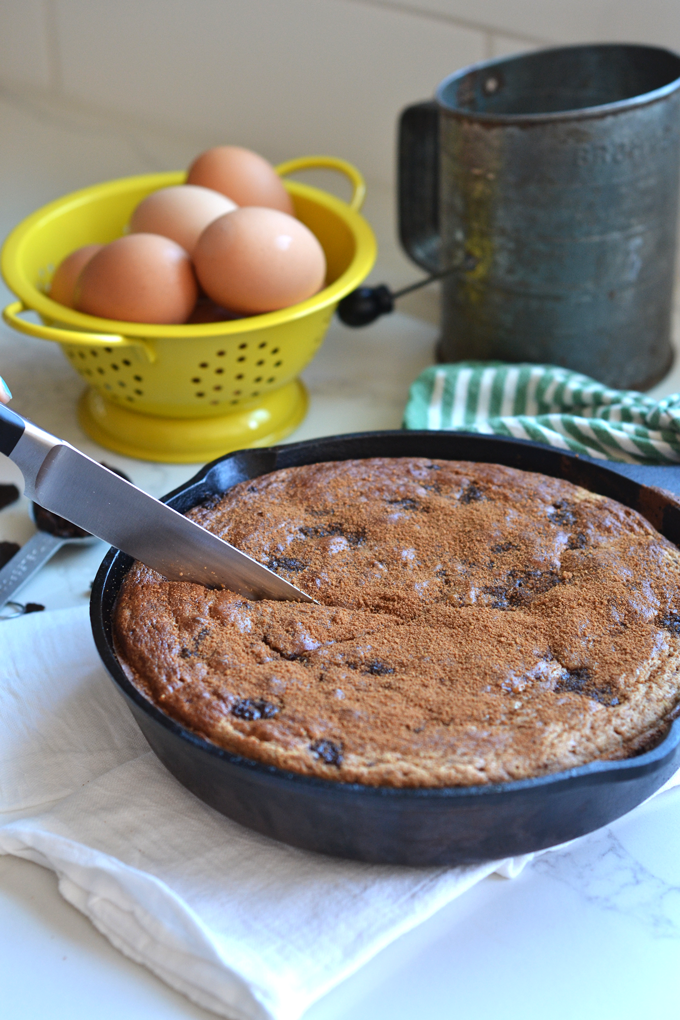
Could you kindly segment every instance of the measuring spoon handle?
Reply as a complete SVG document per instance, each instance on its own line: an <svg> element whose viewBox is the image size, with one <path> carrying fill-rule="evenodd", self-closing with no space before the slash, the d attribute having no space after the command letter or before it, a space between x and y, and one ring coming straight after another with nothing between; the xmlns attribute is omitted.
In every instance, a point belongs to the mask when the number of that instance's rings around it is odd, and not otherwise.
<svg viewBox="0 0 680 1020"><path fill-rule="evenodd" d="M64 539L39 531L26 542L22 547L0 571L0 610L14 595L54 554L64 543Z"/></svg>

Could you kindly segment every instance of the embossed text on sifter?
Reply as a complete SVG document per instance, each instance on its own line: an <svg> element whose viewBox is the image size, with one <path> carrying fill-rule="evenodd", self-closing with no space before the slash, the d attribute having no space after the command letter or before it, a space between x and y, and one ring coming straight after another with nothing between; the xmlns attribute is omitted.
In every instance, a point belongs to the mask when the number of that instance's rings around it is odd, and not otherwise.
<svg viewBox="0 0 680 1020"><path fill-rule="evenodd" d="M401 243L413 260L430 272L449 270L443 284L440 361L472 358L551 363L583 372L613 387L647 389L660 380L671 365L670 326L675 261L680 149L680 55L649 46L604 44L544 50L490 61L461 70L440 83L435 101L411 106L403 112L400 125L399 210Z"/></svg>

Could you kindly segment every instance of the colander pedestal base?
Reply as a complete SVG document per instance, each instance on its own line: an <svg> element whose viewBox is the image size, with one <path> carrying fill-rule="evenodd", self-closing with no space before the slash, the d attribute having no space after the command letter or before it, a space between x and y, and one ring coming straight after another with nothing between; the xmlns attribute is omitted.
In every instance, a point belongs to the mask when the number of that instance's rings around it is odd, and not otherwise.
<svg viewBox="0 0 680 1020"><path fill-rule="evenodd" d="M305 419L308 403L307 391L300 380L295 380L282 387L264 395L254 404L238 406L226 414L208 417L173 418L144 414L108 400L97 390L88 387L79 401L78 416L81 426L92 439L111 450L137 459L175 463L202 463L237 449L268 446L277 443L291 433Z"/></svg>

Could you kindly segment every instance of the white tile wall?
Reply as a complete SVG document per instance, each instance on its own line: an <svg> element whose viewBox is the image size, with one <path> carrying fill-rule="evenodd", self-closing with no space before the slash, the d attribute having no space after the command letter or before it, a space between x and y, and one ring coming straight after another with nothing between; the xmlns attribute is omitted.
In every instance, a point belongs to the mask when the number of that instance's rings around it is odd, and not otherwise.
<svg viewBox="0 0 680 1020"><path fill-rule="evenodd" d="M536 48L539 44L532 40L510 36L500 33L490 33L490 56L495 57L509 56L529 51Z"/></svg>
<svg viewBox="0 0 680 1020"><path fill-rule="evenodd" d="M520 52L538 45L600 39L644 41L680 48L680 0L551 0L157 0L0 0L0 86L42 92L75 107L107 112L119 120L159 126L208 144L226 140L252 146L275 160L309 152L334 152L356 162L370 179L390 183L393 173L395 120L402 106L430 95L440 79L462 65L488 57Z"/></svg>
<svg viewBox="0 0 680 1020"><path fill-rule="evenodd" d="M0 80L20 86L48 89L54 84L51 65L48 11L43 0L0 0Z"/></svg>
<svg viewBox="0 0 680 1020"><path fill-rule="evenodd" d="M342 155L360 165L369 178L389 179L393 162L394 123L400 109L409 102L429 96L440 78L462 64L484 59L486 40L482 32L392 9L338 0L183 0L94 2L90 0L57 0L57 26L64 94L69 98L192 131L201 131L215 140L247 144L276 160L316 151Z"/></svg>
<svg viewBox="0 0 680 1020"><path fill-rule="evenodd" d="M680 3L676 0L387 0L394 5L401 3L406 7L452 19L475 26L517 37L524 37L538 41L575 42L600 40L646 42L680 49Z"/></svg>

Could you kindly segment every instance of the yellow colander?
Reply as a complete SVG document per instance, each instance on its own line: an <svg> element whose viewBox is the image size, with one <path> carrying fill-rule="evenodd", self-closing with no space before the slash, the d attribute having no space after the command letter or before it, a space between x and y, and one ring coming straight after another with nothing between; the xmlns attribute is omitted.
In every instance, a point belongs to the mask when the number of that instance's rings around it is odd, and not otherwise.
<svg viewBox="0 0 680 1020"><path fill-rule="evenodd" d="M184 172L142 175L107 182L75 192L37 210L15 228L2 249L2 275L19 300L4 308L3 319L22 333L60 343L67 358L89 384L79 404L79 422L93 439L112 450L137 458L174 462L201 462L240 447L269 445L290 434L305 417L307 393L297 377L320 346L337 303L369 274L376 256L376 242L370 227L359 214L365 191L363 177L350 163L331 157L311 157L295 159L276 168L282 176L313 168L333 169L347 175L354 189L349 204L318 188L287 180L297 217L313 231L324 249L328 268L325 288L311 299L280 311L228 322L170 326L114 321L83 314L54 302L45 294L55 268L68 253L88 243L106 243L122 235L135 206L150 192L185 181ZM20 317L24 311L38 312L40 324Z"/></svg>

